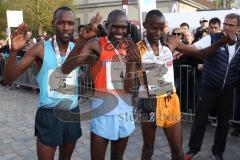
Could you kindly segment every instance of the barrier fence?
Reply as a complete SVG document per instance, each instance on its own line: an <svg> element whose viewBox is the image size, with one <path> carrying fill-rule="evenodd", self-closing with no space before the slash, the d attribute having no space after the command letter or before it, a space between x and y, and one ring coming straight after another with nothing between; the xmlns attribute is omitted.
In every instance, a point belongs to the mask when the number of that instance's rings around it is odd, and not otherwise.
<svg viewBox="0 0 240 160"><path fill-rule="evenodd" d="M176 86L177 92L179 96L180 101L183 120L189 121L193 121L195 115L196 105L199 90L201 86L200 85L200 80L196 75L196 70L194 67L187 65L182 65L177 68L174 69L179 69L179 75L177 79L176 77ZM91 78L88 65L84 65L83 67L82 65L79 74L79 89L81 100L85 101L86 100L93 95L94 90L93 92L94 85L91 79ZM35 64L33 64L15 81L14 81L13 85L18 85L33 88L38 88L38 85L35 76L37 72L36 69ZM0 81L1 81L3 77L4 63L4 59L0 60ZM236 123L240 123L240 121L236 120L234 113L236 109L236 105L234 103L233 108L233 113L231 121ZM216 119L213 111L213 114L210 114L209 119L212 120ZM234 97L237 98L236 94ZM136 93L133 95L137 95Z"/></svg>
<svg viewBox="0 0 240 160"><path fill-rule="evenodd" d="M35 76L37 72L35 65L36 64L32 64L26 71L13 82L14 85L18 85L32 88L36 89L38 88L38 84L36 80ZM20 58L18 58L17 61L20 61Z"/></svg>
<svg viewBox="0 0 240 160"><path fill-rule="evenodd" d="M3 75L4 67L5 62L4 59L0 59L0 83L3 79Z"/></svg>

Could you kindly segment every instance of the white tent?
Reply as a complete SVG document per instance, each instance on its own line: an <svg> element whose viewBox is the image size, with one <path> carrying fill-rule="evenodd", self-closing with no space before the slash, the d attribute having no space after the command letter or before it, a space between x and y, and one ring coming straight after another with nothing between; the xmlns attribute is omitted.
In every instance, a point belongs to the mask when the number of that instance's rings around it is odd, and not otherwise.
<svg viewBox="0 0 240 160"><path fill-rule="evenodd" d="M192 29L196 28L200 26L199 20L204 17L205 19L209 20L214 17L218 17L221 21L222 23L224 20L224 18L227 14L232 13L236 13L240 14L240 9L234 9L230 10L225 10L207 11L187 12L181 13L163 13L165 17L165 18L168 22L170 30L176 27L179 27L181 23L185 22L189 24L190 25L190 29Z"/></svg>

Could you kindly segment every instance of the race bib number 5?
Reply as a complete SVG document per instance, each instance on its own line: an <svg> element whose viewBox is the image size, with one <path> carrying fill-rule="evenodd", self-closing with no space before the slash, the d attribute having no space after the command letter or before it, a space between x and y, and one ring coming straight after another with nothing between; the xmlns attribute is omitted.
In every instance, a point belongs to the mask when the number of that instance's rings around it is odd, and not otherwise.
<svg viewBox="0 0 240 160"><path fill-rule="evenodd" d="M58 69L54 70L53 71L52 69L48 71L48 96L54 98L69 98L74 95L74 83L77 78L77 72L75 71L73 71L69 74L68 75L64 74L59 70Z"/></svg>

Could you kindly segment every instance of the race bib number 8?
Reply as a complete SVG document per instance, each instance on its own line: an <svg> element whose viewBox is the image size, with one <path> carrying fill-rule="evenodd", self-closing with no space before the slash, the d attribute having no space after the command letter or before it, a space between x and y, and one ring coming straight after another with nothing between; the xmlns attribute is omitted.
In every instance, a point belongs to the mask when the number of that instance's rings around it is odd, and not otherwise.
<svg viewBox="0 0 240 160"><path fill-rule="evenodd" d="M126 64L123 62L106 62L106 74L107 78L106 76L107 82L107 89L111 90L118 89L122 89L124 88L123 81L126 74Z"/></svg>

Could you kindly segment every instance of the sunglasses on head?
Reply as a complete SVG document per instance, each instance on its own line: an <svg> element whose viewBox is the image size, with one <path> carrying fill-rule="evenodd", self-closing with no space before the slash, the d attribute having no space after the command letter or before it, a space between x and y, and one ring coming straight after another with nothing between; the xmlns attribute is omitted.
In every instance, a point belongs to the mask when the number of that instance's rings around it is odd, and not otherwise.
<svg viewBox="0 0 240 160"><path fill-rule="evenodd" d="M172 33L172 35L175 35L180 36L182 34L180 33Z"/></svg>

